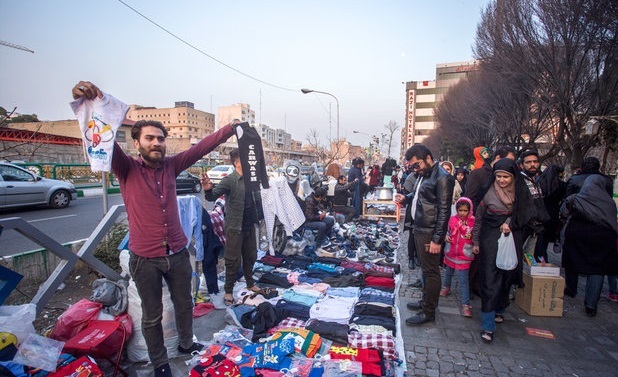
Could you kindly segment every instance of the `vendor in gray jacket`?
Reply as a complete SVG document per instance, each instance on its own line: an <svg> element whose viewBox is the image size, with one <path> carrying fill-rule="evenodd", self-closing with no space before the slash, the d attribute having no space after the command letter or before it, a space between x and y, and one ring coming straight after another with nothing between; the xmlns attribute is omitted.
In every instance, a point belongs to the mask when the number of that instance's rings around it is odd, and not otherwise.
<svg viewBox="0 0 618 377"><path fill-rule="evenodd" d="M225 232L226 240L224 256L225 268L224 301L227 306L232 305L234 301L232 294L238 271L241 267L248 289L258 292L259 288L254 284L253 273L254 265L257 259L256 225L258 221L258 207L253 192L245 190L243 172L238 149L230 151L230 159L235 169L232 173L224 177L218 185L214 186L206 174L202 176L202 183L204 190L205 199L209 201L216 201L220 196L225 195ZM259 191L256 191L257 197L259 197Z"/></svg>
<svg viewBox="0 0 618 377"><path fill-rule="evenodd" d="M406 196L399 194L395 194L395 200L402 204L407 204L413 221L413 233L424 279L423 297L421 301L408 303L408 308L412 310L421 310L405 321L409 325L416 325L435 321L435 310L438 305L441 282L441 277L439 267L441 248L446 236L451 207L454 184L454 177L444 170L434 159L429 149L423 145L415 144L406 151L405 156L408 163L419 176L412 193Z"/></svg>

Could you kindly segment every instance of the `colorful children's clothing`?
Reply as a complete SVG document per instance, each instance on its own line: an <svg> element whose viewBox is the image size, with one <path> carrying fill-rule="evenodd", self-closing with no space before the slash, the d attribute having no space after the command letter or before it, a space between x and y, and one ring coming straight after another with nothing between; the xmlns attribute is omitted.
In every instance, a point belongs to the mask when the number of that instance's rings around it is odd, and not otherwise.
<svg viewBox="0 0 618 377"><path fill-rule="evenodd" d="M448 225L448 230L451 240L449 249L445 250L444 263L451 268L458 270L466 270L470 268L470 262L474 259L472 233L474 226L473 206L471 200L465 197L462 197L456 201L456 209L459 202L468 202L470 209L467 218L461 219L458 214L451 216Z"/></svg>

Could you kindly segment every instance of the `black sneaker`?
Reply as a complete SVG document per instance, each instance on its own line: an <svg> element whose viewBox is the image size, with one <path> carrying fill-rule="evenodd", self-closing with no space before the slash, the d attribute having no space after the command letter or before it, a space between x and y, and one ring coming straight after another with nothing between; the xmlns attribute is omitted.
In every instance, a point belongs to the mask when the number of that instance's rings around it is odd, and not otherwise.
<svg viewBox="0 0 618 377"><path fill-rule="evenodd" d="M169 363L167 363L163 365L156 368L154 368L154 376L157 377L173 377Z"/></svg>
<svg viewBox="0 0 618 377"><path fill-rule="evenodd" d="M202 350L204 346L202 344L196 343L195 342L188 348L184 348L179 345L178 346L177 348L180 353L190 354L195 351L200 351Z"/></svg>

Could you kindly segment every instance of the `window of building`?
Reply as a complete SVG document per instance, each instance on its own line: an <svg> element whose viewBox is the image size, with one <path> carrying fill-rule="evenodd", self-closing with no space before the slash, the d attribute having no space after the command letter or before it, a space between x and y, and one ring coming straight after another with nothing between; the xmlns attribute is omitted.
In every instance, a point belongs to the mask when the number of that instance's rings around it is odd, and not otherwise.
<svg viewBox="0 0 618 377"><path fill-rule="evenodd" d="M126 142L126 132L124 131L118 130L116 134L116 141L121 142Z"/></svg>

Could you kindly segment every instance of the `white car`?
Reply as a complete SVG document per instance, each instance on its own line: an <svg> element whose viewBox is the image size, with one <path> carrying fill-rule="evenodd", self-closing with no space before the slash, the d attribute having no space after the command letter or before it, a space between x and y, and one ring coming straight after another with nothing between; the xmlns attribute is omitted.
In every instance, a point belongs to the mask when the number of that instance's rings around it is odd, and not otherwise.
<svg viewBox="0 0 618 377"><path fill-rule="evenodd" d="M77 192L75 186L68 182L53 179L43 178L19 166L4 162L0 162L0 209L33 205L47 205L53 208L64 208L68 206L71 200L77 200Z"/></svg>
<svg viewBox="0 0 618 377"><path fill-rule="evenodd" d="M230 174L234 171L234 169L233 165L219 165L207 171L207 174L213 184L217 184L220 183L221 179L226 176Z"/></svg>

